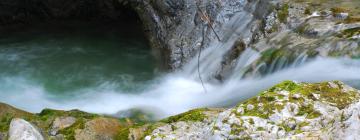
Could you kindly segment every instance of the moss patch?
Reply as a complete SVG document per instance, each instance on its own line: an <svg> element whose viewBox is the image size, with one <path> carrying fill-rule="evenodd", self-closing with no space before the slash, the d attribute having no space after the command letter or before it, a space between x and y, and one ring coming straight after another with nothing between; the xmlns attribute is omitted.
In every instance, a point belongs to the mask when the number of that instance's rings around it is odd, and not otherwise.
<svg viewBox="0 0 360 140"><path fill-rule="evenodd" d="M210 109L202 108L204 109L195 109L178 115L174 116L172 116L163 120L160 121L166 123L171 123L175 122L184 121L188 122L189 121L204 121L202 120L206 119L206 115L202 112L207 111Z"/></svg>
<svg viewBox="0 0 360 140"><path fill-rule="evenodd" d="M281 7L280 8L278 11L277 16L280 22L285 23L287 23L287 19L289 15L289 5L286 3Z"/></svg>
<svg viewBox="0 0 360 140"><path fill-rule="evenodd" d="M360 27L355 27L357 28L353 28L347 29L341 32L342 33L337 36L339 37L348 38L352 37L356 35L360 35Z"/></svg>

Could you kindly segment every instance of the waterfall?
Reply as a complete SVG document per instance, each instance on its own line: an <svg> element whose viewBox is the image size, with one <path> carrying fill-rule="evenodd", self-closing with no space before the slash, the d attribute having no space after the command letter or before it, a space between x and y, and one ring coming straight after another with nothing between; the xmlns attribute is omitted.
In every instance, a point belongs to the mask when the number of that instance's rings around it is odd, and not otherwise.
<svg viewBox="0 0 360 140"><path fill-rule="evenodd" d="M201 52L200 59L196 56L185 64L181 70L159 76L150 82L146 88L135 93L115 88L116 84L106 83L102 83L101 86L95 86L74 92L70 98L59 100L57 96L52 95L43 85L30 80L25 77L0 78L0 97L1 101L32 112L40 112L43 108L63 109L67 110L72 109L78 109L94 113L115 114L121 111L127 110L135 108L154 113L157 118L161 118L187 111L191 109L203 107L225 107L232 106L241 101L254 96L261 91L266 89L284 80L293 80L301 82L317 82L333 80L339 80L351 83L359 86L360 76L360 60L356 59L344 58L310 57L305 49L299 54L294 53L292 60L283 56L278 56L269 63L263 62L262 58L265 48L274 48L279 49L277 42L285 38L289 38L294 36L291 31L286 31L279 33L279 35L262 42L257 43L254 47L247 46L238 57L230 62L231 68L222 82L213 82L214 77L218 74L222 67L223 60L233 47L235 42L240 39L245 43L249 44L255 23L258 22L251 13L243 9L243 11L238 12L225 24L217 30L221 40L212 40ZM208 92L204 92L202 84L199 78L198 73L204 80L204 86ZM323 48L329 48L328 43L325 43ZM326 42L330 40L320 40ZM303 46L294 46L300 48Z"/></svg>
<svg viewBox="0 0 360 140"><path fill-rule="evenodd" d="M228 53L233 45L240 38L244 38L241 36L250 36L251 32L251 28L254 22L253 15L245 11L235 14L234 17L220 30L219 34L221 35L221 41L214 39L209 45L206 49L201 52L201 56L199 61L200 63L200 70L201 76L205 79L210 79L214 77L215 73L221 66L222 59L226 53ZM182 72L184 75L188 75L194 79L198 78L197 72L198 66L198 59L199 58L195 57L187 63L184 67Z"/></svg>

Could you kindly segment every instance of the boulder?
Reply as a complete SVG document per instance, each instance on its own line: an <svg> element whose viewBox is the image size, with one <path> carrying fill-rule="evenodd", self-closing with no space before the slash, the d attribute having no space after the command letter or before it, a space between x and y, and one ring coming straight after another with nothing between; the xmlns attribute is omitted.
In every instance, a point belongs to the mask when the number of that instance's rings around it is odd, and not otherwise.
<svg viewBox="0 0 360 140"><path fill-rule="evenodd" d="M58 132L58 131L71 126L72 125L76 122L76 118L72 117L59 117L55 119L52 125L51 129L49 133L51 134L49 135L55 136Z"/></svg>
<svg viewBox="0 0 360 140"><path fill-rule="evenodd" d="M11 121L9 131L9 140L44 140L44 138L37 128L28 122L22 119L16 118L15 118Z"/></svg>
<svg viewBox="0 0 360 140"><path fill-rule="evenodd" d="M357 139L360 135L358 129L360 122L359 114L360 102L360 91L337 81L311 84L309 83L299 83L291 81L285 81L261 93L257 96L247 100L232 108L220 112L214 117L210 117L206 115L207 110L200 110L187 113L181 117L170 117L170 121L163 121L148 128L150 133L145 134L145 139L217 139L221 140L232 139L325 139Z"/></svg>
<svg viewBox="0 0 360 140"><path fill-rule="evenodd" d="M75 139L78 140L100 140L98 139L105 140L110 140L114 138L119 132L121 128L121 124L120 124L119 120L111 118L107 118L99 117L100 118L96 118L90 121L85 123L85 125L84 129L77 129L75 132Z"/></svg>

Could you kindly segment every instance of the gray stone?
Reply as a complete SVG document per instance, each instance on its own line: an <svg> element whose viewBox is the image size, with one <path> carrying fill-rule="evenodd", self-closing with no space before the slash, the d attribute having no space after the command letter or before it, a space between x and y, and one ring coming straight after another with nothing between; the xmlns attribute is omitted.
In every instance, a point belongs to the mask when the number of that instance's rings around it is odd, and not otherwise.
<svg viewBox="0 0 360 140"><path fill-rule="evenodd" d="M65 139L64 135L60 134L59 134L55 136L50 136L50 140L65 140Z"/></svg>
<svg viewBox="0 0 360 140"><path fill-rule="evenodd" d="M38 129L28 122L22 119L16 118L11 121L9 131L9 140L44 140L43 136L42 135L39 131Z"/></svg>
<svg viewBox="0 0 360 140"><path fill-rule="evenodd" d="M72 117L59 117L55 119L52 125L51 129L49 133L51 134L49 135L55 136L58 132L58 131L63 129L69 127L76 122L76 118Z"/></svg>

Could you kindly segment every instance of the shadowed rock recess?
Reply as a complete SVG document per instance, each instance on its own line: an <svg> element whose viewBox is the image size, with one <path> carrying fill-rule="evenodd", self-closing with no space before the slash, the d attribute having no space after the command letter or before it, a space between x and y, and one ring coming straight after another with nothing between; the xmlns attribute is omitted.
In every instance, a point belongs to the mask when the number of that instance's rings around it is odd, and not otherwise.
<svg viewBox="0 0 360 140"><path fill-rule="evenodd" d="M192 58L197 55L200 48L215 48L206 51L200 61L204 68L198 71L207 72L203 77L206 81L216 80L221 82L239 73L240 78L255 78L320 57L360 59L360 2L344 0L341 4L332 1L298 0L294 1L286 0L70 0L0 0L0 29L14 28L18 26L42 22L70 21L74 20L89 21L104 21L104 25L112 21L127 20L134 17L139 18L152 48L156 50L164 67L174 70L180 70L191 62ZM40 140L44 139L61 140L124 140L128 139L135 140L167 140L178 139L182 140L213 139L350 139L360 139L360 91L339 81L315 83L306 83L291 81L285 81L246 100L231 108L203 108L193 110L155 122L147 120L145 115L140 113L131 118L116 118L104 115L87 113L77 110L66 111L46 109L37 114L28 113L5 104L0 104L0 140L5 139L15 140L24 139ZM259 54L249 62L245 62L244 66L237 66L242 62L238 59L245 52ZM208 54L218 52L221 56L214 58L207 58ZM207 66L209 61L220 63ZM222 49L221 53L216 48ZM197 73L191 70L191 74Z"/></svg>

